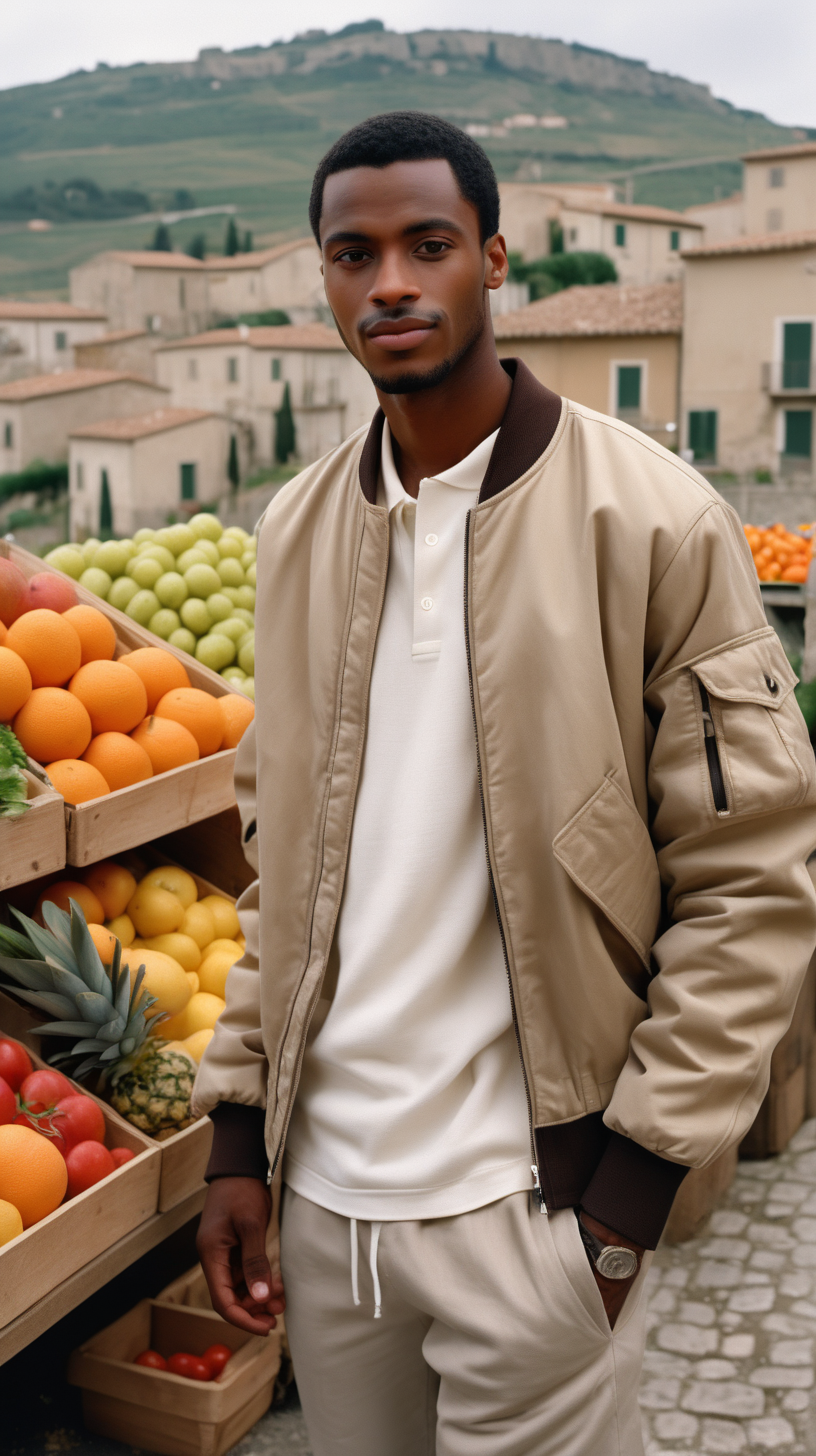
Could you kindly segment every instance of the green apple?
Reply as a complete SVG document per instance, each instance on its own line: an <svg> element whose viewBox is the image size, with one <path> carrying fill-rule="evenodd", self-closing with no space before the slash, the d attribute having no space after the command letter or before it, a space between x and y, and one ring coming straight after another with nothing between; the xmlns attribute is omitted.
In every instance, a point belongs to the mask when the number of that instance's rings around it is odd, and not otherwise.
<svg viewBox="0 0 816 1456"><path fill-rule="evenodd" d="M147 589L152 589L164 573L164 568L155 558L142 555L137 555L128 562L126 568L126 574L135 581L140 588Z"/></svg>
<svg viewBox="0 0 816 1456"><path fill-rule="evenodd" d="M242 554L240 561L245 572L256 563L256 551L253 549L246 549Z"/></svg>
<svg viewBox="0 0 816 1456"><path fill-rule="evenodd" d="M249 538L249 533L239 526L230 526L224 530L223 536L228 537L234 537L238 540L244 542Z"/></svg>
<svg viewBox="0 0 816 1456"><path fill-rule="evenodd" d="M165 546L176 558L186 550L194 547L196 538L188 526L181 523L159 529L156 534L156 543Z"/></svg>
<svg viewBox="0 0 816 1456"><path fill-rule="evenodd" d="M254 675L252 676L247 676L242 684L240 684L240 690L253 700L254 703L255 699L255 688Z"/></svg>
<svg viewBox="0 0 816 1456"><path fill-rule="evenodd" d="M108 573L100 568L90 566L83 571L79 579L79 584L99 597L106 599L112 584L112 578Z"/></svg>
<svg viewBox="0 0 816 1456"><path fill-rule="evenodd" d="M127 559L129 560L137 553L137 547L131 538L122 538L118 543L121 548L127 551Z"/></svg>
<svg viewBox="0 0 816 1456"><path fill-rule="evenodd" d="M245 674L238 666L231 666L222 670L220 674L224 680L233 685L239 685L243 683L245 679Z"/></svg>
<svg viewBox="0 0 816 1456"><path fill-rule="evenodd" d="M187 584L183 576L176 571L168 571L159 577L154 586L154 590L162 605L177 610L187 598L189 594Z"/></svg>
<svg viewBox="0 0 816 1456"><path fill-rule="evenodd" d="M253 613L243 608L235 606L231 615L245 622L248 628L254 630L255 622L255 618Z"/></svg>
<svg viewBox="0 0 816 1456"><path fill-rule="evenodd" d="M219 672L233 661L235 656L235 644L231 639L214 631L199 639L195 651L196 658L204 665L214 671Z"/></svg>
<svg viewBox="0 0 816 1456"><path fill-rule="evenodd" d="M180 615L183 626L187 628L197 636L203 636L213 626L213 620L203 600L197 597L189 597L182 605L180 609Z"/></svg>
<svg viewBox="0 0 816 1456"><path fill-rule="evenodd" d="M84 542L80 548L82 556L86 566L91 566L95 552L101 544L99 538L90 537Z"/></svg>
<svg viewBox="0 0 816 1456"><path fill-rule="evenodd" d="M154 541L156 534L155 528L149 528L145 527L140 529L135 532L132 538L135 545L138 546L145 542Z"/></svg>
<svg viewBox="0 0 816 1456"><path fill-rule="evenodd" d="M245 585L237 588L237 598L236 605L254 612L256 601L256 594L255 587L251 585Z"/></svg>
<svg viewBox="0 0 816 1456"><path fill-rule="evenodd" d="M235 616L231 616L224 620L218 622L217 630L224 635L230 637L235 643L239 643L247 634L247 628L245 622Z"/></svg>
<svg viewBox="0 0 816 1456"><path fill-rule="evenodd" d="M222 559L229 558L239 559L243 553L243 542L228 534L224 534L217 543L217 548Z"/></svg>
<svg viewBox="0 0 816 1456"><path fill-rule="evenodd" d="M164 546L154 543L149 543L139 549L138 554L139 559L150 558L157 560L162 567L162 571L171 571L176 569L176 560L172 553Z"/></svg>
<svg viewBox="0 0 816 1456"><path fill-rule="evenodd" d="M220 592L232 603L233 611L238 605L238 596L239 588L221 585Z"/></svg>
<svg viewBox="0 0 816 1456"><path fill-rule="evenodd" d="M216 515L209 512L202 512L193 516L188 523L190 529L197 540L203 538L207 539L213 542L217 541L223 533L223 528Z"/></svg>
<svg viewBox="0 0 816 1456"><path fill-rule="evenodd" d="M254 628L244 628L241 636L237 639L238 651L248 642L254 643L254 639L255 635Z"/></svg>
<svg viewBox="0 0 816 1456"><path fill-rule="evenodd" d="M254 635L252 641L244 641L238 652L238 664L245 673L249 676L254 675L255 656L254 655Z"/></svg>
<svg viewBox="0 0 816 1456"><path fill-rule="evenodd" d="M182 574L190 567L197 564L212 564L204 553L197 545L180 554L176 561L176 570Z"/></svg>
<svg viewBox="0 0 816 1456"><path fill-rule="evenodd" d="M190 596L206 599L221 589L221 580L214 567L204 564L199 564L191 567L183 574Z"/></svg>
<svg viewBox="0 0 816 1456"><path fill-rule="evenodd" d="M182 626L173 632L167 640L169 644L192 655L194 654L196 645L196 638L193 632L186 627Z"/></svg>
<svg viewBox="0 0 816 1456"><path fill-rule="evenodd" d="M64 545L54 549L45 556L44 561L76 580L80 577L86 566L81 550L77 547L69 545Z"/></svg>
<svg viewBox="0 0 816 1456"><path fill-rule="evenodd" d="M221 592L216 592L207 597L206 601L207 609L215 622L219 622L228 618L232 615L233 608L230 600L226 595Z"/></svg>
<svg viewBox="0 0 816 1456"><path fill-rule="evenodd" d="M126 611L127 606L139 590L137 583L130 577L126 575L117 579L111 586L107 599L110 605L121 611Z"/></svg>
<svg viewBox="0 0 816 1456"><path fill-rule="evenodd" d="M256 565L254 562L246 568L246 582L253 587L256 587Z"/></svg>
<svg viewBox="0 0 816 1456"><path fill-rule="evenodd" d="M160 609L160 604L154 592L147 589L142 589L136 593L126 607L126 614L141 625L147 626L150 620Z"/></svg>
<svg viewBox="0 0 816 1456"><path fill-rule="evenodd" d="M196 542L195 549L203 554L207 562L214 567L217 567L218 563L221 559L217 545L212 541L205 538L201 538Z"/></svg>
<svg viewBox="0 0 816 1456"><path fill-rule="evenodd" d="M236 558L227 557L218 562L217 570L223 585L238 588L245 584L245 576L244 571L240 563Z"/></svg>
<svg viewBox="0 0 816 1456"><path fill-rule="evenodd" d="M109 540L98 547L93 558L92 565L105 571L114 579L123 575L129 558L128 552L117 540Z"/></svg>
<svg viewBox="0 0 816 1456"><path fill-rule="evenodd" d="M181 627L181 621L177 612L167 607L163 607L150 618L147 628L156 635L165 640L169 639L172 633Z"/></svg>

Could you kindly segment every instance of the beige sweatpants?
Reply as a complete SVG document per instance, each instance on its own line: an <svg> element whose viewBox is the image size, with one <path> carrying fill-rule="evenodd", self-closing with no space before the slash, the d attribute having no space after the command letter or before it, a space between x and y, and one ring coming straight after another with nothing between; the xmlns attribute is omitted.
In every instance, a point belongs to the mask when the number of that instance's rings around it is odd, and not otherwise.
<svg viewBox="0 0 816 1456"><path fill-rule="evenodd" d="M281 1222L281 1260L287 1300L286 1327L314 1456L628 1456L643 1456L637 1396L644 1342L643 1284L647 1258L612 1332L570 1208L543 1217L527 1194L518 1193L456 1218L388 1223L355 1225L285 1188ZM361 1304L353 1303L352 1242L358 1244L356 1281ZM375 1319L375 1296L379 1284L381 1315Z"/></svg>

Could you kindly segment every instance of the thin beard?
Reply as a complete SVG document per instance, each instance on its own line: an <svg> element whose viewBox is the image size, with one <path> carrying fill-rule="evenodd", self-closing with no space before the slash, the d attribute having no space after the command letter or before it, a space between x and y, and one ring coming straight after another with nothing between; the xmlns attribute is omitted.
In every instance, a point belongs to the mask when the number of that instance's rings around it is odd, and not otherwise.
<svg viewBox="0 0 816 1456"><path fill-rule="evenodd" d="M484 311L478 314L476 325L470 336L455 353L423 373L417 372L408 372L391 379L380 377L368 371L373 384L380 392L391 395L416 393L435 388L445 382L451 374L480 339L486 326L486 315ZM346 347L353 352L335 317L335 323Z"/></svg>

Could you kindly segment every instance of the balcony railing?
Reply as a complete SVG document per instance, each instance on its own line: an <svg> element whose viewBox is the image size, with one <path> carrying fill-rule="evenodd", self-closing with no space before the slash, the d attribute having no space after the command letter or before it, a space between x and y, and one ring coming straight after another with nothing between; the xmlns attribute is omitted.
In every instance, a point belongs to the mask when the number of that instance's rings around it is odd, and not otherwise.
<svg viewBox="0 0 816 1456"><path fill-rule="evenodd" d="M762 388L772 395L791 396L812 396L816 394L816 368L810 360L789 360L762 363Z"/></svg>

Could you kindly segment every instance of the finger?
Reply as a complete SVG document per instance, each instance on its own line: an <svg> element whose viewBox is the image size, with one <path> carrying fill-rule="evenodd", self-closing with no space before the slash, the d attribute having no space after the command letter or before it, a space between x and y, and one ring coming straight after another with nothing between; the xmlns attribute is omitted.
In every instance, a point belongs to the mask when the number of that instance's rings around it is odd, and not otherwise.
<svg viewBox="0 0 816 1456"><path fill-rule="evenodd" d="M265 1248L266 1228L259 1220L252 1219L247 1225L237 1227L241 1248L240 1256L244 1282L251 1297L260 1304L265 1304L271 1298L273 1290L273 1276Z"/></svg>

